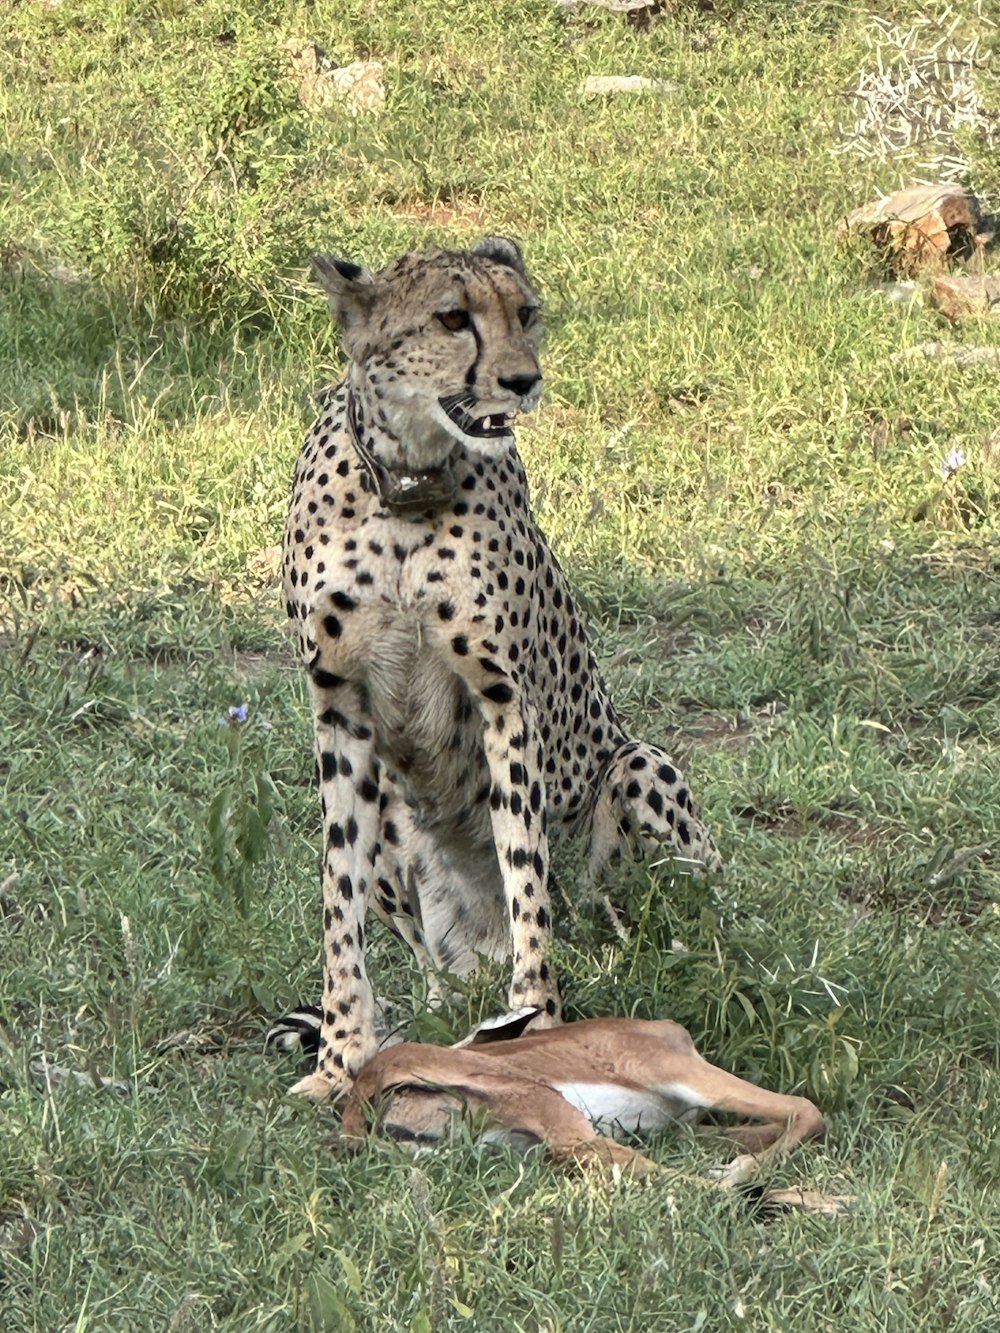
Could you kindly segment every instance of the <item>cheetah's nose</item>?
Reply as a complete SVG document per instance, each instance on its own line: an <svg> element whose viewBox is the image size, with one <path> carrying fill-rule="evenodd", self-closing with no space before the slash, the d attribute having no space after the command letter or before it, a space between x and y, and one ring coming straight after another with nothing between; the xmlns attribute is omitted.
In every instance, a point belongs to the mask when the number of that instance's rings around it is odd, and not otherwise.
<svg viewBox="0 0 1000 1333"><path fill-rule="evenodd" d="M508 378L498 377L499 385L520 397L526 397L536 385L541 381L542 377L540 373L535 373L512 376Z"/></svg>

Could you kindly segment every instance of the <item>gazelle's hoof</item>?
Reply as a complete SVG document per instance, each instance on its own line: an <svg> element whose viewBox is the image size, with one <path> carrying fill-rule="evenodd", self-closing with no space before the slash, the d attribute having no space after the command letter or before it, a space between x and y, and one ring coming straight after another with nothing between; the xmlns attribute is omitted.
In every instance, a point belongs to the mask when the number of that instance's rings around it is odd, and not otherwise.
<svg viewBox="0 0 1000 1333"><path fill-rule="evenodd" d="M736 1157L726 1165L710 1168L705 1172L706 1176L723 1189L730 1189L742 1184L751 1179L759 1166L758 1159L751 1154L743 1154Z"/></svg>

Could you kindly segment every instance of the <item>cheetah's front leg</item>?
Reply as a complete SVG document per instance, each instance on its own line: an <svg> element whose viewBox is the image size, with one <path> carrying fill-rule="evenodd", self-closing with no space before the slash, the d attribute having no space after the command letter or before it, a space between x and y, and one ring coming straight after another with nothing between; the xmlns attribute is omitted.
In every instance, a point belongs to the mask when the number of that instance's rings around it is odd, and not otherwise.
<svg viewBox="0 0 1000 1333"><path fill-rule="evenodd" d="M512 685L501 679L479 690L480 706L485 725L483 740L491 781L490 804L492 829L510 919L513 966L509 997L510 1009L533 1005L543 1011L535 1027L552 1025L560 1020L560 1003L556 980L548 960L551 938L551 912L547 881L548 857L542 746L531 723L530 713L519 701Z"/></svg>
<svg viewBox="0 0 1000 1333"><path fill-rule="evenodd" d="M379 790L371 724L363 709L359 689L315 665L310 669L323 818L324 982L318 1060L315 1072L299 1081L291 1091L318 1100L347 1093L353 1077L376 1050L374 1000L365 965L364 934L366 912L378 842L379 818Z"/></svg>

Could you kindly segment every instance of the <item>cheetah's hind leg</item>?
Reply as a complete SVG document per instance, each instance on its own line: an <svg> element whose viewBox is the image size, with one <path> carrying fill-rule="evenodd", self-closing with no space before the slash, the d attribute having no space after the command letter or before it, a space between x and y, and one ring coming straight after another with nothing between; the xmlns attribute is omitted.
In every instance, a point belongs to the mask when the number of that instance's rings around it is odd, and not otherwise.
<svg viewBox="0 0 1000 1333"><path fill-rule="evenodd" d="M589 873L592 883L598 884L608 864L618 860L624 847L651 856L672 856L675 869L698 875L721 869L721 857L680 772L664 750L643 741L629 740L613 754L600 777L593 809Z"/></svg>

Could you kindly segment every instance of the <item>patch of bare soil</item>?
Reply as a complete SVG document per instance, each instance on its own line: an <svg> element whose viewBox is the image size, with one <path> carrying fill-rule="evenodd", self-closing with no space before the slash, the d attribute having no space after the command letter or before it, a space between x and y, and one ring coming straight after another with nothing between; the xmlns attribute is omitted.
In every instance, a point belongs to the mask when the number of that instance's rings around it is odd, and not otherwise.
<svg viewBox="0 0 1000 1333"><path fill-rule="evenodd" d="M297 670L299 664L297 655L291 645L285 647L258 651L236 650L233 654L233 664L235 673L242 679L255 679L280 671Z"/></svg>
<svg viewBox="0 0 1000 1333"><path fill-rule="evenodd" d="M840 896L854 907L858 922L876 912L893 912L928 927L955 926L965 928L975 927L985 915L1000 912L1000 904L992 897L964 885L936 886L927 882L917 882L903 891L874 865L861 880L840 888Z"/></svg>
<svg viewBox="0 0 1000 1333"><path fill-rule="evenodd" d="M745 820L757 827L765 828L783 837L794 838L808 836L811 831L818 829L838 837L853 846L864 847L880 846L893 841L900 831L894 826L868 822L861 815L828 809L807 815L797 811L789 805L779 803L763 808L748 804L733 807L732 812L737 818Z"/></svg>
<svg viewBox="0 0 1000 1333"><path fill-rule="evenodd" d="M399 218L424 224L429 227L452 229L482 229L486 227L487 211L479 200L428 201L410 200L393 205L389 211Z"/></svg>
<svg viewBox="0 0 1000 1333"><path fill-rule="evenodd" d="M772 701L758 707L733 714L712 710L694 711L686 715L682 726L665 729L667 736L673 739L678 753L695 745L735 752L745 752L755 739L768 737L773 719L784 709L780 703ZM669 641L668 651L676 651L685 645L685 635L689 640L695 636L680 628L658 637Z"/></svg>

